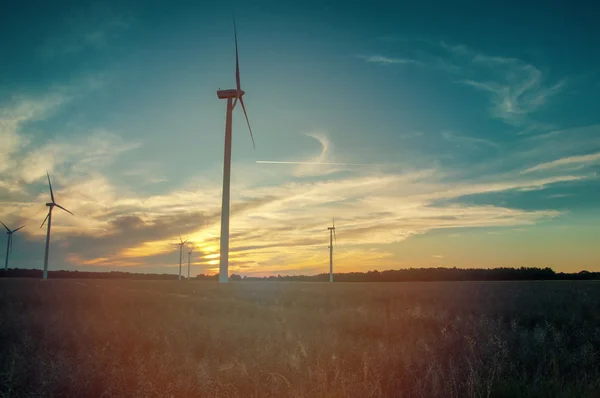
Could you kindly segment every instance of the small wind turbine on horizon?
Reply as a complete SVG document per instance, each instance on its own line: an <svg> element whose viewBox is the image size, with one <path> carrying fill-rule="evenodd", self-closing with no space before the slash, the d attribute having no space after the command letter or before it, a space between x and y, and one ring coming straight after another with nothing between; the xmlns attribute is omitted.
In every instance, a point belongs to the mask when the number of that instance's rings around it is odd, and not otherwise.
<svg viewBox="0 0 600 398"><path fill-rule="evenodd" d="M51 231L52 211L55 206L73 215L75 215L65 208L56 203L54 198L53 191L48 171L47 176L48 179L50 192L52 201L45 205L50 208L46 217L40 227L41 229L47 221L47 232L46 241L44 262L43 277L44 280L47 279L48 268L49 248L50 239Z"/></svg>
<svg viewBox="0 0 600 398"><path fill-rule="evenodd" d="M183 248L184 244L187 242L187 238L184 242L181 237L180 235L180 243L173 244L176 246L180 246L179 273L178 280L182 280L181 279L182 262Z"/></svg>
<svg viewBox="0 0 600 398"><path fill-rule="evenodd" d="M229 240L230 196L231 151L232 143L232 112L239 100L248 125L254 149L255 148L254 139L248 117L243 100L243 95L246 93L241 89L237 37L235 18L233 18L234 35L236 54L236 89L218 90L217 95L219 99L227 99L225 134L223 184L222 199L221 222L220 251L219 283L228 283L228 262Z"/></svg>
<svg viewBox="0 0 600 398"><path fill-rule="evenodd" d="M190 277L190 273L191 257L193 250L195 246L193 243L192 244L189 248L188 257L188 269L187 278L189 281Z"/></svg>
<svg viewBox="0 0 600 398"><path fill-rule="evenodd" d="M10 230L1 220L0 223L4 226L7 231L8 239L7 244L7 248L5 261L5 265L4 269L7 270L8 268L9 253L12 251L12 234L23 228L25 226L22 226L14 230Z"/></svg>
<svg viewBox="0 0 600 398"><path fill-rule="evenodd" d="M335 220L333 217L332 223L332 227L328 227L328 229L330 233L330 243L329 247L330 251L330 278L329 282L332 283L333 281L333 247L334 239L336 243L337 242L336 238L335 229Z"/></svg>

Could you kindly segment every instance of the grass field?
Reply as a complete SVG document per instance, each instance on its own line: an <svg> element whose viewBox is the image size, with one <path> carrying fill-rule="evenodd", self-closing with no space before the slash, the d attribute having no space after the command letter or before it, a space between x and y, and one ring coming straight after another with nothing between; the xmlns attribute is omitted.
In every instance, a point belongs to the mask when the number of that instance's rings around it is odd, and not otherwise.
<svg viewBox="0 0 600 398"><path fill-rule="evenodd" d="M137 281L0 279L0 395L5 396L147 396L360 397L408 396L425 397L600 397L600 282L511 282L351 283L342 284L257 282L231 283L227 285L189 281Z"/></svg>

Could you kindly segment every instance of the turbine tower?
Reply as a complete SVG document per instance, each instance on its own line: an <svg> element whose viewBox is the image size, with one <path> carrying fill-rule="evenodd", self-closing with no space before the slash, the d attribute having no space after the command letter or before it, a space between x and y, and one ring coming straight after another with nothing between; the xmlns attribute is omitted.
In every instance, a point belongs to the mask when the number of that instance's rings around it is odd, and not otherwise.
<svg viewBox="0 0 600 398"><path fill-rule="evenodd" d="M187 242L187 238L184 242L180 236L180 243L173 244L176 246L180 246L180 250L179 269L179 273L178 280L181 280L182 261L183 245Z"/></svg>
<svg viewBox="0 0 600 398"><path fill-rule="evenodd" d="M337 241L336 239L335 230L335 221L333 217L332 223L332 227L328 227L328 229L330 233L330 243L329 247L330 251L330 275L329 282L333 284L333 244L334 240Z"/></svg>
<svg viewBox="0 0 600 398"><path fill-rule="evenodd" d="M1 220L0 223L4 226L7 231L8 238L7 245L6 257L5 261L5 265L4 269L7 270L8 266L9 254L12 249L12 234L24 227L25 226L22 226L14 230L10 230Z"/></svg>
<svg viewBox="0 0 600 398"><path fill-rule="evenodd" d="M193 249L195 245L194 246L193 242L191 247L189 247L188 258L188 271L187 278L189 281L190 277L190 271L191 257Z"/></svg>
<svg viewBox="0 0 600 398"><path fill-rule="evenodd" d="M219 283L228 283L229 228L230 208L230 182L231 160L232 132L232 112L239 100L249 128L252 141L254 147L254 139L248 117L243 100L243 95L246 93L241 89L240 78L238 49L235 19L233 19L235 45L236 53L236 89L218 90L217 93L218 99L227 99L225 134L224 163L221 220L220 253Z"/></svg>
<svg viewBox="0 0 600 398"><path fill-rule="evenodd" d="M47 171L47 177L48 179L50 192L52 201L46 204L49 208L48 214L41 225L40 227L41 229L47 220L47 231L45 251L44 265L43 274L43 280L47 279L48 268L49 246L50 241L51 229L52 211L55 206L73 215L75 215L65 208L56 203L54 197L51 183L50 178Z"/></svg>

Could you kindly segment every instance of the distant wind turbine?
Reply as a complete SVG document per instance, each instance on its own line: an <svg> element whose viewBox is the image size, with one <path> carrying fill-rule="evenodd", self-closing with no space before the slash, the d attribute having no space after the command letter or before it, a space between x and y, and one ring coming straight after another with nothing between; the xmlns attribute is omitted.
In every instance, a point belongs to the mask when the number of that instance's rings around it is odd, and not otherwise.
<svg viewBox="0 0 600 398"><path fill-rule="evenodd" d="M182 261L183 249L184 244L187 242L187 238L184 242L180 236L180 243L173 244L176 246L180 246L180 254L179 269L179 273L178 280L182 280L181 279Z"/></svg>
<svg viewBox="0 0 600 398"><path fill-rule="evenodd" d="M51 231L52 211L55 206L73 215L75 215L65 208L56 203L54 198L53 191L50 179L48 172L47 173L47 177L48 179L50 192L52 201L46 204L49 208L48 214L41 225L40 227L41 229L47 220L47 231L45 251L44 265L43 274L43 280L47 279L48 263L49 251L49 247Z"/></svg>
<svg viewBox="0 0 600 398"><path fill-rule="evenodd" d="M190 271L191 257L193 250L195 246L192 242L192 246L190 248L189 246L188 259L188 271L187 278L189 281L190 277Z"/></svg>
<svg viewBox="0 0 600 398"><path fill-rule="evenodd" d="M225 132L224 167L223 178L222 204L221 219L220 254L219 283L228 283L228 263L229 241L230 191L231 155L232 137L232 111L239 100L248 125L254 149L255 148L254 139L248 117L243 100L243 95L246 93L241 89L240 78L238 49L235 19L233 19L234 34L236 54L236 89L218 90L217 95L219 99L227 99L226 121Z"/></svg>
<svg viewBox="0 0 600 398"><path fill-rule="evenodd" d="M330 251L330 278L329 282L332 283L333 281L333 244L334 240L337 241L336 239L335 230L335 221L333 217L332 223L332 227L328 227L328 229L330 233L330 243L329 247Z"/></svg>
<svg viewBox="0 0 600 398"><path fill-rule="evenodd" d="M4 269L7 270L8 268L9 253L12 251L12 234L24 227L25 226L22 226L14 230L10 230L1 220L0 223L6 228L8 237L6 254L5 265Z"/></svg>

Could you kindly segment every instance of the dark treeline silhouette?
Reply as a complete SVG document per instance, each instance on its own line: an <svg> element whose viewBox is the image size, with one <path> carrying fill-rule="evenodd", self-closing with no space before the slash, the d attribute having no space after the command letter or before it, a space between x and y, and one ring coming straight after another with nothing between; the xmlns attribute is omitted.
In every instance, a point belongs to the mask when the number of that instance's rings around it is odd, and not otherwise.
<svg viewBox="0 0 600 398"><path fill-rule="evenodd" d="M134 273L117 271L103 272L79 271L74 271L58 270L56 271L48 271L48 278L55 278L90 279L125 279L148 280L178 280L178 274L163 274L141 273ZM8 270L0 269L0 277L33 278L42 278L43 274L43 271L38 269L20 269L17 268Z"/></svg>
<svg viewBox="0 0 600 398"><path fill-rule="evenodd" d="M594 272L582 271L578 273L557 273L549 267L543 268L527 267L515 268L501 267L503 268L479 269L441 268L413 268L397 270L339 273L334 273L334 282L399 282L422 281L507 281L530 280L589 280L600 279L600 272ZM311 276L304 275L292 276L246 277L240 278L245 281L303 281L307 282L316 281L324 282L329 280L329 274L325 273Z"/></svg>
<svg viewBox="0 0 600 398"><path fill-rule="evenodd" d="M600 279L600 272L593 272L583 271L576 273L557 273L549 267L543 268L529 267L513 268L501 267L503 268L479 269L441 268L414 268L395 270L342 273L334 274L334 282L399 282L422 281L508 281L531 280L595 280ZM77 271L49 271L50 278L105 279L167 280L177 280L178 276L173 274L134 273L117 271L103 272ZM229 281L287 281L310 282L325 282L329 280L329 273L314 275L305 275L250 277L232 274ZM0 277L37 278L42 278L42 271L35 269L0 269ZM192 280L207 281L218 281L218 274L212 275L199 274Z"/></svg>

